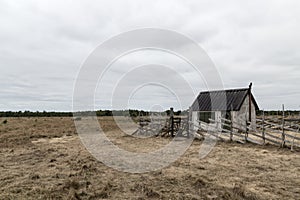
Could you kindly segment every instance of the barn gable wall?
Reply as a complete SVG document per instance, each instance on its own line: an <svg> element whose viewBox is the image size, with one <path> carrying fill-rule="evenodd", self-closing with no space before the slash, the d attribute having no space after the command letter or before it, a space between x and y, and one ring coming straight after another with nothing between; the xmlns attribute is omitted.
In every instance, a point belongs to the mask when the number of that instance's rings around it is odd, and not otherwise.
<svg viewBox="0 0 300 200"><path fill-rule="evenodd" d="M246 125L246 121L249 121L249 98L246 98L243 103L240 110L238 111L231 111L231 116L233 123L237 124L241 124L240 125L239 127L243 130L245 129ZM251 123L250 123L252 128L255 128L256 126L256 113L255 106L253 102L251 102Z"/></svg>

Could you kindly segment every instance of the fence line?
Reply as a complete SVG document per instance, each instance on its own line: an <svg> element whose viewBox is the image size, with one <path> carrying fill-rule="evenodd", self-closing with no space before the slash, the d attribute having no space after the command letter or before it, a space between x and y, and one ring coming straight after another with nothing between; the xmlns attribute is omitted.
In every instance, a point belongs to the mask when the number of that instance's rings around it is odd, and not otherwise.
<svg viewBox="0 0 300 200"><path fill-rule="evenodd" d="M206 133L212 135L222 140L238 141L243 143L245 142L249 142L257 144L265 144L269 143L282 146L289 147L292 149L295 147L300 147L300 133L299 135L300 125L294 124L286 125L284 115L281 120L282 121L277 120L278 123L273 122L276 120L267 120L263 114L262 119L257 119L255 125L247 123L236 122L222 117L216 120L214 119L209 119L209 123L197 120L198 125L192 124L196 127L201 130L211 130ZM293 127L298 127L298 129L292 128ZM203 138L204 136L202 133L201 135Z"/></svg>
<svg viewBox="0 0 300 200"><path fill-rule="evenodd" d="M256 119L255 123L249 123L246 119L243 122L242 119L232 120L221 117L217 119L209 119L209 123L197 120L194 123L190 113L186 116L177 117L173 115L169 117L159 117L151 120L140 118L139 125L139 128L132 134L150 136L163 136L161 137L169 136L173 137L176 135L189 137L190 133L194 135L194 137L200 139L206 137L207 135L211 135L223 141L225 140L236 141L243 143L248 142L258 144L265 144L269 143L282 146L289 147L292 149L295 147L300 147L300 125L293 123L295 119L291 120L291 122L287 124L284 114L280 120L273 119L269 119L263 114L261 119ZM202 132L196 132L196 130L202 130Z"/></svg>

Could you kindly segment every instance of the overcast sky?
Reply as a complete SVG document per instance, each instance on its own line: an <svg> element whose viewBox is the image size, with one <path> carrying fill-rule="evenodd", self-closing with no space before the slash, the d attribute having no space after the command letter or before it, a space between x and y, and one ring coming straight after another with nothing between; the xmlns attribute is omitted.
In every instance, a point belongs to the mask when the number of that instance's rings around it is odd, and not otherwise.
<svg viewBox="0 0 300 200"><path fill-rule="evenodd" d="M0 0L0 110L45 110L68 111L72 110L72 97L74 84L81 65L93 50L101 43L113 36L129 30L146 27L152 27L173 30L188 36L198 43L207 53L214 63L220 74L225 88L241 88L249 86L249 82L253 82L253 92L261 109L280 109L283 103L287 109L300 109L300 49L300 14L299 10L300 2L296 0L292 1L286 0L278 1L274 0L264 1L259 0L245 1L206 1L192 0L188 1L176 0L165 1L159 0L142 1L112 0L108 1L70 0L33 1L29 0L22 1ZM145 87L132 93L133 99L126 99L128 103L127 107L149 109L158 105L164 108L176 104L176 99L172 92L153 85ZM163 64L180 66L181 61L174 57L168 61L168 55L161 53L147 51L134 53L117 61L114 67L148 64L150 59L166 60ZM101 91L96 91L96 108L101 109L111 108L110 102L106 98L105 93L112 91L102 87ZM140 75L136 72L124 79L122 85L136 84L131 81ZM184 109L195 98L187 94L186 101L181 105ZM196 93L208 89L199 80ZM166 71L162 73L157 70L150 76L165 76ZM108 73L106 77L108 86L113 75ZM171 82L175 82L181 78L174 74ZM122 72L116 70L109 73L117 73L121 76ZM181 83L173 86L180 90ZM184 89L176 95L184 95Z"/></svg>

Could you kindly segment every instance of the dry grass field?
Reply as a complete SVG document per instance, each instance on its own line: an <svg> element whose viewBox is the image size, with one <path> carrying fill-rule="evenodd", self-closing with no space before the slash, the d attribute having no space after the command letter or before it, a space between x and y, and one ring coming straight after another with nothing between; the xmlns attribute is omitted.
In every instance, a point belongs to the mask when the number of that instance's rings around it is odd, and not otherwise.
<svg viewBox="0 0 300 200"><path fill-rule="evenodd" d="M231 199L235 200L242 199L300 199L300 153L269 145L261 146L251 144L225 143L219 142L207 157L200 160L198 154L201 141L195 141L184 155L174 163L162 170L141 174L132 174L118 171L108 167L93 158L82 144L76 132L72 118L7 118L7 123L2 122L6 119L0 118L0 199ZM98 118L103 128L114 143L127 150L141 152L151 151L168 143L171 139L158 137L143 139L134 138L124 134L112 121L111 117Z"/></svg>

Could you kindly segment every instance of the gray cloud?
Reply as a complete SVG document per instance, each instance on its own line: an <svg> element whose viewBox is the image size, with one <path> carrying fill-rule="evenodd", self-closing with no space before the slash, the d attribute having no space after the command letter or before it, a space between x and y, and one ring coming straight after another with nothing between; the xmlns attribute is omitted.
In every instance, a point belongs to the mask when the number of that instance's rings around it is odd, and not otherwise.
<svg viewBox="0 0 300 200"><path fill-rule="evenodd" d="M254 82L254 93L262 109L279 109L281 104L285 102L287 109L299 109L300 88L300 55L299 51L300 41L300 26L299 2L295 0L285 1L227 1L203 1L193 0L185 2L180 0L166 1L153 0L149 1L118 0L108 1L39 1L35 0L23 1L13 1L5 0L0 2L0 110L71 110L73 85L80 66L95 47L112 36L128 30L145 27L158 27L177 31L191 37L205 49L216 65L224 83L225 88L246 87L250 81ZM118 77L133 65L153 63L165 63L171 66L192 83L198 89L196 93L206 89L205 80L197 81L192 71L182 62L163 54L159 56L149 53L142 53L137 56L130 56L119 61L108 75L106 83L108 88L113 87L113 82L108 81ZM165 104L172 104L173 100L167 101L168 94L157 90L155 100L151 99L146 95L150 90L144 93L145 104L155 102ZM109 90L96 92L97 105L99 109L109 107L109 103L100 94L110 94ZM174 82L173 87L181 88ZM159 76L160 72L155 72L154 76ZM143 93L137 99L142 99ZM129 81L128 85L135 83Z"/></svg>

